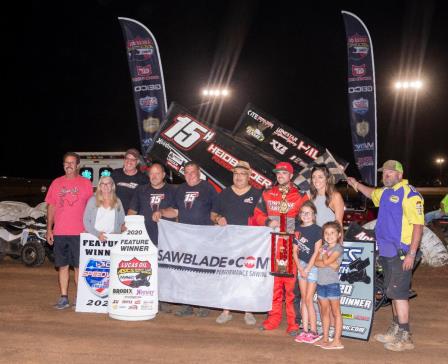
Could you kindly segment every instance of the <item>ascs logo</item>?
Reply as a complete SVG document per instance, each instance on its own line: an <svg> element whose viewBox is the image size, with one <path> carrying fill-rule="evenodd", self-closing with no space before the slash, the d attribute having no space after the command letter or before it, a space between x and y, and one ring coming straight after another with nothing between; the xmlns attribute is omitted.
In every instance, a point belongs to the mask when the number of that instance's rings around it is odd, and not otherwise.
<svg viewBox="0 0 448 364"><path fill-rule="evenodd" d="M349 58L352 60L358 61L364 58L368 55L370 46L369 45L369 38L365 35L360 35L356 33L356 34L348 37L347 47L348 47Z"/></svg>

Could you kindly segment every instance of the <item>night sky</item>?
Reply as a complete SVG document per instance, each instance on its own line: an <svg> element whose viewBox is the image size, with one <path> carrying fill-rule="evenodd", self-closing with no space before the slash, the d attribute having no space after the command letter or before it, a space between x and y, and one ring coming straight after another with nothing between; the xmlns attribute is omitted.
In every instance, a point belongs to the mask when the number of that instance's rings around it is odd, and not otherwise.
<svg viewBox="0 0 448 364"><path fill-rule="evenodd" d="M199 92L213 76L218 66L229 65L225 59L235 59L223 76L230 81L231 96L225 103L217 125L231 130L249 101L351 163L348 172L356 175L350 136L346 78L347 60L345 34L341 10L353 12L363 20L371 34L375 59L377 94L379 165L387 158L404 161L405 175L417 184L439 175L434 157L445 156L445 175L448 171L447 105L448 95L448 10L443 1L342 1L297 3L298 9L289 1L136 1L90 0L86 1L44 1L18 2L10 13L4 11L3 54L3 112L0 175L34 178L53 178L62 174L61 155L67 151L118 151L140 146L124 41L117 16L133 18L146 25L156 37L161 55L168 103L175 101L194 112L202 101ZM399 96L392 86L399 74L420 75L427 87L416 96Z"/></svg>

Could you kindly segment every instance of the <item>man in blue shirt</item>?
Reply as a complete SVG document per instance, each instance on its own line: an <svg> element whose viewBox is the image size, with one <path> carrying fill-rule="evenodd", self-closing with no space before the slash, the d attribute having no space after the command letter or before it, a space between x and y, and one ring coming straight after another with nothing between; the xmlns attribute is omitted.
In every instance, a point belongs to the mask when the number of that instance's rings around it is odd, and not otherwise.
<svg viewBox="0 0 448 364"><path fill-rule="evenodd" d="M424 223L423 204L423 199L413 186L409 185L407 180L403 179L403 167L399 161L390 160L385 162L379 171L383 171L383 188L374 188L366 186L358 182L353 177L348 177L347 181L354 189L359 191L374 202L375 206L379 206L379 210L377 222L375 229L381 264L384 269L386 294L392 301L393 322L385 334L374 335L376 340L385 344L386 349L394 351L401 351L413 349L414 345L411 338L409 326L409 291L415 258L422 236Z"/></svg>

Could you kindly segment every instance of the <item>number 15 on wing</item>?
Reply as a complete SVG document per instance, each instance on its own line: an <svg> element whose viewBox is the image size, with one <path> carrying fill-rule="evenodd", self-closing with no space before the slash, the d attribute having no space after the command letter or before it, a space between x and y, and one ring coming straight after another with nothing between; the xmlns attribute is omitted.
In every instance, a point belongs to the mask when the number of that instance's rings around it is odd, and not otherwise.
<svg viewBox="0 0 448 364"><path fill-rule="evenodd" d="M191 149L202 140L208 142L212 140L216 133L204 125L193 119L188 116L182 115L177 115L174 119L174 123L165 131L162 134L180 148L184 150L189 150Z"/></svg>

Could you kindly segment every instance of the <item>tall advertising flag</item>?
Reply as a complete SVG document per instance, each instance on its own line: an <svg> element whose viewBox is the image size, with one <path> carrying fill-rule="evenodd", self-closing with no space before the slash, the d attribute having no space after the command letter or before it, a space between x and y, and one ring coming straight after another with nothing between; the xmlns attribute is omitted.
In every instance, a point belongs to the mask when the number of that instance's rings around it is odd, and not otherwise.
<svg viewBox="0 0 448 364"><path fill-rule="evenodd" d="M132 83L135 107L136 111L142 153L145 157L151 149L154 143L154 137L160 126L161 121L164 119L167 111L167 105L162 67L158 47L155 38L146 26L135 20L127 18L118 17L125 38L129 67Z"/></svg>
<svg viewBox="0 0 448 364"><path fill-rule="evenodd" d="M376 186L377 182L377 122L376 103L375 74L373 53L373 49L370 35L364 23L355 15L346 11L342 11L342 15L344 20L347 40L348 70L348 100L352 139L354 151L354 157L363 181L370 185Z"/></svg>

